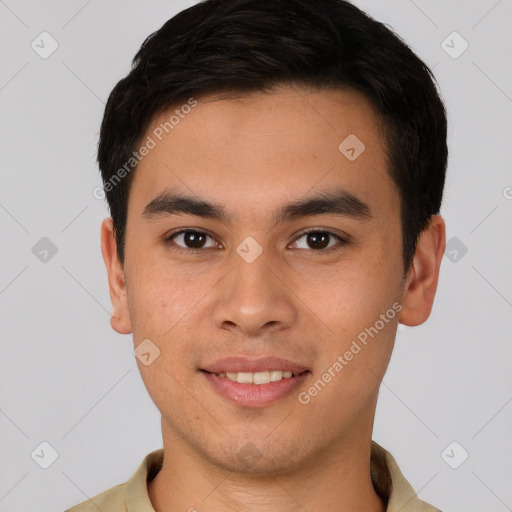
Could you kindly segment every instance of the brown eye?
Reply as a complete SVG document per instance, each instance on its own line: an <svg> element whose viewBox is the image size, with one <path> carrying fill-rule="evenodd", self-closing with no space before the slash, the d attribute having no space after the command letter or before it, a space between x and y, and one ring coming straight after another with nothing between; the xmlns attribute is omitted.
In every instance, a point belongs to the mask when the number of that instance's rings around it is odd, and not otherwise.
<svg viewBox="0 0 512 512"><path fill-rule="evenodd" d="M347 242L337 235L329 231L314 230L306 232L297 238L294 244L298 249L311 249L315 251L327 251L333 248L337 245L345 246ZM304 242L299 242L302 238Z"/></svg>
<svg viewBox="0 0 512 512"><path fill-rule="evenodd" d="M322 232L315 232L306 234L306 239L309 246L314 249L325 249L329 244L330 239L330 235L326 233Z"/></svg>
<svg viewBox="0 0 512 512"><path fill-rule="evenodd" d="M198 250L216 246L215 245L215 242L209 235L204 232L195 230L183 230L169 237L169 240L176 244L179 248L193 250ZM212 239L212 243L210 245L206 245L208 239Z"/></svg>

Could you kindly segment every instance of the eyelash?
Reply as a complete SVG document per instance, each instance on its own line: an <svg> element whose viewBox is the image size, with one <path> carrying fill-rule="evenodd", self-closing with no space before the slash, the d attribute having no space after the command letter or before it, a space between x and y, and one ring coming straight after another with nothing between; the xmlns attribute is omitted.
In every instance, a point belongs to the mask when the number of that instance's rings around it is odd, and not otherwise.
<svg viewBox="0 0 512 512"><path fill-rule="evenodd" d="M322 249L308 249L308 251L319 254L322 253L324 254L338 251L348 245L349 241L334 233L325 229L315 228L302 232L295 238L294 243L301 238L311 233L322 234L326 234L330 237L338 238L338 242L335 246ZM179 235L186 233L190 233L201 234L214 239L210 234L204 231L196 229L183 229L166 237L166 242L171 243L173 239ZM188 253L199 253L212 248L202 248L196 249L186 248L176 245L173 241L173 245L172 249L179 252ZM302 251L306 249L298 249Z"/></svg>

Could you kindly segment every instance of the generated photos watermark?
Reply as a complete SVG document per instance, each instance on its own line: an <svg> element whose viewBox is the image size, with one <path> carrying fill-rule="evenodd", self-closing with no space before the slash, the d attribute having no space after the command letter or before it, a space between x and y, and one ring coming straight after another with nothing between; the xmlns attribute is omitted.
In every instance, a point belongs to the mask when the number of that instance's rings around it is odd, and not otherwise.
<svg viewBox="0 0 512 512"><path fill-rule="evenodd" d="M129 159L104 183L103 187L96 187L93 191L93 196L97 199L101 200L105 199L107 193L112 191L142 160L150 151L156 147L158 143L178 125L198 104L197 99L191 98L180 107L174 110L172 115L166 121L159 124L146 138L143 144L139 147L138 151L134 151Z"/></svg>
<svg viewBox="0 0 512 512"><path fill-rule="evenodd" d="M324 389L327 384L343 370L355 356L361 352L363 348L367 346L369 336L372 340L402 309L402 305L396 301L385 313L380 315L379 319L371 326L366 328L357 335L357 339L353 340L350 347L343 355L339 355L334 363L322 374L320 378L309 387L307 391L303 391L298 394L298 400L301 404L306 405L311 401L312 397L317 396L320 391Z"/></svg>

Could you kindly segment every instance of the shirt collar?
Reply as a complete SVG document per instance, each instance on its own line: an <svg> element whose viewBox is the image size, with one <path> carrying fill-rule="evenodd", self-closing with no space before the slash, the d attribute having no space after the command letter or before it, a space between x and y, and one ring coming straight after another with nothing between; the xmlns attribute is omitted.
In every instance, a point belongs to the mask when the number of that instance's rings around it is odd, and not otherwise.
<svg viewBox="0 0 512 512"><path fill-rule="evenodd" d="M425 510L424 505L411 485L406 479L402 473L397 463L391 454L374 441L372 441L371 454L371 472L372 480L375 490L387 505L386 512L416 512L420 510ZM429 506L429 510L437 510L434 508Z"/></svg>

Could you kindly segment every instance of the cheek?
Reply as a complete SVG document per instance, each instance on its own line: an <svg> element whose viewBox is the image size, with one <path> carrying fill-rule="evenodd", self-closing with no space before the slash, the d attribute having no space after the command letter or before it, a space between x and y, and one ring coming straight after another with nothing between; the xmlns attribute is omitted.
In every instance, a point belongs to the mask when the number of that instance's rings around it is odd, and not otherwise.
<svg viewBox="0 0 512 512"><path fill-rule="evenodd" d="M328 281L313 280L316 284L313 291L309 296L311 300L310 304L320 320L319 327L328 326L319 335L323 353L321 367L321 372L331 368L338 360L337 371L333 368L340 391L348 401L361 393L371 393L378 387L379 379L383 376L391 355L397 328L400 306L400 269L393 261L384 257L384 252L375 246L371 258L363 259L331 272Z"/></svg>
<svg viewBox="0 0 512 512"><path fill-rule="evenodd" d="M349 420L355 421L372 408L372 404L376 401L380 384L389 362L394 344L397 314L390 303L389 308L367 307L367 304L360 304L360 309L342 312L338 321L337 338L331 337L331 342L324 345L321 361L306 393L301 398L303 403L309 399L310 414L321 421L334 426L344 424ZM387 321L381 319L380 314L384 314Z"/></svg>
<svg viewBox="0 0 512 512"><path fill-rule="evenodd" d="M194 279L193 276L188 276L176 267L172 268L162 264L153 264L147 261L138 266L137 273L127 273L130 277L128 291L131 317L136 340L141 336L163 340L183 323L187 322L187 318L200 298L204 293L204 287L201 280Z"/></svg>
<svg viewBox="0 0 512 512"><path fill-rule="evenodd" d="M138 272L130 275L128 290L134 342L135 348L144 340L148 339L157 346L158 358L148 367L138 361L140 371L147 388L159 389L170 384L169 393L173 384L183 383L191 377L190 370L195 365L203 343L205 316L202 312L205 297L218 279L213 276L188 275L175 267L166 266L165 263L154 264L147 262L138 266ZM203 325L198 322L199 314Z"/></svg>
<svg viewBox="0 0 512 512"><path fill-rule="evenodd" d="M198 300L199 289L191 287L178 278L153 271L139 277L139 282L134 284L135 292L132 296L132 319L134 343L135 347L144 340L150 340L153 348L158 355L151 364L146 365L137 357L137 362L142 379L149 394L161 412L171 404L181 402L184 398L183 390L190 386L191 370L194 366L197 350L191 348L196 345L198 326L194 324L193 318L194 305Z"/></svg>
<svg viewBox="0 0 512 512"><path fill-rule="evenodd" d="M317 313L319 318L338 335L349 334L353 335L372 324L397 300L401 274L397 266L384 256L383 252L376 247L366 251L374 253L371 258L355 258L327 272L321 269L316 275L312 274L308 280L303 283L298 295L305 298L305 302Z"/></svg>

